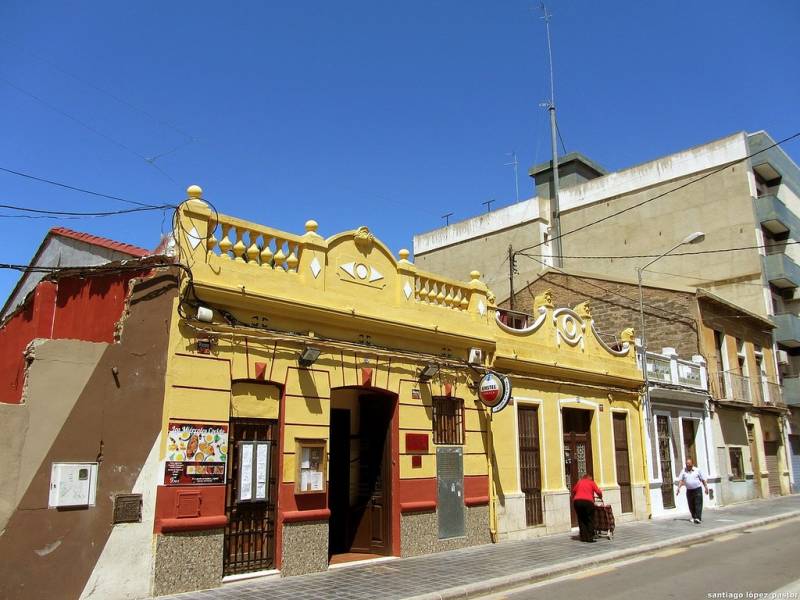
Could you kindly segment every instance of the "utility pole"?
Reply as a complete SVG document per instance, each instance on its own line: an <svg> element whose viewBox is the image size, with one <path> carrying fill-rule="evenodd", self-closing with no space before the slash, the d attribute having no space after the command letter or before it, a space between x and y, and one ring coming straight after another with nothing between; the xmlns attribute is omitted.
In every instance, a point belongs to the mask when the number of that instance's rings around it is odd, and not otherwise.
<svg viewBox="0 0 800 600"><path fill-rule="evenodd" d="M509 245L508 251L509 269L509 278L510 294L509 301L511 310L514 310L514 278L516 265L515 264L515 254L512 245Z"/></svg>
<svg viewBox="0 0 800 600"><path fill-rule="evenodd" d="M506 154L512 157L512 161L503 165L506 166L513 166L514 171L516 202L519 203L519 190L518 167L518 161L517 156L515 151Z"/></svg>
<svg viewBox="0 0 800 600"><path fill-rule="evenodd" d="M546 26L550 74L550 99L548 105L548 110L550 114L552 157L553 195L551 199L551 238L553 242L553 263L555 267L562 267L562 251L560 217L559 194L558 150L557 141L556 108L554 94L554 78L550 26L551 15L543 1L541 5Z"/></svg>

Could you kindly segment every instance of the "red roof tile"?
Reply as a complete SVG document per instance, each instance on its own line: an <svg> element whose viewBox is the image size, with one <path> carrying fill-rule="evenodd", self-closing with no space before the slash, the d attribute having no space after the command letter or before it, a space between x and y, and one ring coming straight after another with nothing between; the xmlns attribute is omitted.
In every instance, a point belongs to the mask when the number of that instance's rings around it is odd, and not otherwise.
<svg viewBox="0 0 800 600"><path fill-rule="evenodd" d="M53 227L49 233L66 237L97 246L106 248L137 257L143 257L153 254L149 250L132 245L93 235L86 233L74 231L63 227Z"/></svg>

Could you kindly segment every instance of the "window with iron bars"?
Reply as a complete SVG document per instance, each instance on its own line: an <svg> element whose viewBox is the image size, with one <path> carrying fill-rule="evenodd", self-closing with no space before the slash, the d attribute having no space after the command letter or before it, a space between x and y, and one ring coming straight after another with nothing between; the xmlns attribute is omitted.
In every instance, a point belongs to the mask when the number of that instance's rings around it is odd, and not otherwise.
<svg viewBox="0 0 800 600"><path fill-rule="evenodd" d="M464 399L436 395L433 399L433 443L443 445L464 445Z"/></svg>

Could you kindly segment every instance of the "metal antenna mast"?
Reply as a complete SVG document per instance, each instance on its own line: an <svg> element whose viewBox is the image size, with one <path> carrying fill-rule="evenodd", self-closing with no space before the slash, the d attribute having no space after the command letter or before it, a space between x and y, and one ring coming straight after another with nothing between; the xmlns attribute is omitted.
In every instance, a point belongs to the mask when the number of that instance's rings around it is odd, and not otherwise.
<svg viewBox="0 0 800 600"><path fill-rule="evenodd" d="M546 5L542 2L541 7L544 14L543 18L546 24L547 40L549 58L550 80L550 99L547 106L550 114L552 154L553 195L551 201L551 238L554 242L553 249L553 263L555 267L562 267L562 252L560 218L559 192L558 151L557 140L556 109L554 91L554 77L552 53L550 26L551 13L548 12Z"/></svg>
<svg viewBox="0 0 800 600"><path fill-rule="evenodd" d="M518 167L518 161L516 152L512 151L506 155L512 157L512 161L503 165L506 166L513 166L514 170L515 187L516 197L516 202L519 202L519 190Z"/></svg>

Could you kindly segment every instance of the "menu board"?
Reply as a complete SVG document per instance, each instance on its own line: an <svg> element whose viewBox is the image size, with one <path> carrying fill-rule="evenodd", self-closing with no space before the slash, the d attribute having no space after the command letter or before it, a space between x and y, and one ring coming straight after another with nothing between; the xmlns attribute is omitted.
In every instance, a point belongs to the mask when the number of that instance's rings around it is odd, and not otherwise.
<svg viewBox="0 0 800 600"><path fill-rule="evenodd" d="M171 421L168 427L166 462L164 480L165 485L200 484L224 484L228 450L228 424L183 422Z"/></svg>
<svg viewBox="0 0 800 600"><path fill-rule="evenodd" d="M325 446L324 442L300 442L298 448L299 452L298 473L298 479L296 483L296 493L320 492L325 491Z"/></svg>
<svg viewBox="0 0 800 600"><path fill-rule="evenodd" d="M257 442L239 442L239 474L237 502L258 502L268 500L267 494L269 479L271 442L265 441Z"/></svg>

